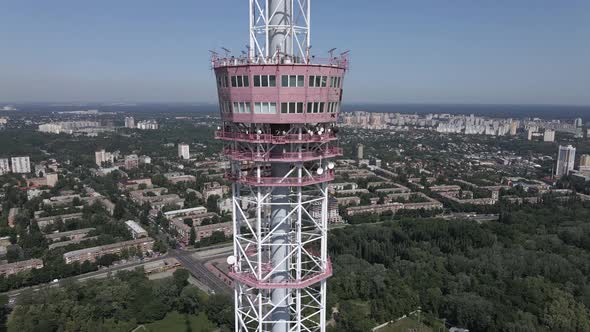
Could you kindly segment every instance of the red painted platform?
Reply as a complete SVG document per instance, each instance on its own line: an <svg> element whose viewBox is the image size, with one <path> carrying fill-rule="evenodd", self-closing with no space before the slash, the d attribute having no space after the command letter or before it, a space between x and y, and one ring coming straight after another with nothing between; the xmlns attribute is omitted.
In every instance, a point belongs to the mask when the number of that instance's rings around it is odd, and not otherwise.
<svg viewBox="0 0 590 332"><path fill-rule="evenodd" d="M327 260L325 271L311 275L301 280L290 280L283 282L261 281L257 279L253 273L245 272L229 272L229 276L233 278L236 281L257 289L275 289L279 288L298 289L305 288L328 278L333 274L331 260Z"/></svg>

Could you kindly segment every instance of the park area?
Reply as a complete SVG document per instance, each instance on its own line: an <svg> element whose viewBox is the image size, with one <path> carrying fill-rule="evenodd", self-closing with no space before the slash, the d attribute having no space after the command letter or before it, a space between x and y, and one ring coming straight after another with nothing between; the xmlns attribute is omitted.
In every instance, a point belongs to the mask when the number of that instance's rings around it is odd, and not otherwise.
<svg viewBox="0 0 590 332"><path fill-rule="evenodd" d="M188 331L197 332L209 332L217 329L216 325L209 321L205 313L202 312L197 315L192 315L182 314L175 311L175 312L168 313L164 319L148 324L139 326L132 332L157 332L161 331L172 332L184 332Z"/></svg>

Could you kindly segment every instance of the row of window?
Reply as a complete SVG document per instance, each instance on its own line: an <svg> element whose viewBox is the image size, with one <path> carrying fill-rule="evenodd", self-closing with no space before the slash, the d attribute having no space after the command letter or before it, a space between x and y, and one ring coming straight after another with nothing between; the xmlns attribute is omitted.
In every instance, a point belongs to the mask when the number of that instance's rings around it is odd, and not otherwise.
<svg viewBox="0 0 590 332"><path fill-rule="evenodd" d="M335 77L330 77L330 87L335 88L339 88L341 85L341 77L339 77L333 76Z"/></svg>
<svg viewBox="0 0 590 332"><path fill-rule="evenodd" d="M254 87L275 87L276 85L276 79L275 75L254 75L253 77L254 83Z"/></svg>
<svg viewBox="0 0 590 332"><path fill-rule="evenodd" d="M281 75L281 87L304 87L305 81L305 75ZM253 82L254 87L276 87L276 75L253 75ZM328 76L314 75L310 75L308 85L310 87L327 87ZM231 76L231 87L249 87L249 77L246 75L238 75L236 76ZM335 77L330 77L330 87L335 88L340 88L341 84L341 77L333 76ZM228 77L224 75L218 76L217 81L219 87L228 87Z"/></svg>
<svg viewBox="0 0 590 332"><path fill-rule="evenodd" d="M217 83L219 87L224 87L224 88L228 87L228 80L227 76L223 75L224 76L218 76L217 79Z"/></svg>
<svg viewBox="0 0 590 332"><path fill-rule="evenodd" d="M339 102L308 102L306 111L304 108L304 102L285 102L280 104L281 113L286 114L300 114L305 112L310 113L334 113L338 112L339 106ZM229 102L221 102L221 111L224 113L251 113L251 104L248 102L233 102L233 105ZM277 114L277 102L254 102L254 114Z"/></svg>
<svg viewBox="0 0 590 332"><path fill-rule="evenodd" d="M232 87L249 87L249 79L247 75L241 75L239 76L231 76L231 79Z"/></svg>
<svg viewBox="0 0 590 332"><path fill-rule="evenodd" d="M250 113L250 103L244 102L233 102L233 112L236 113Z"/></svg>

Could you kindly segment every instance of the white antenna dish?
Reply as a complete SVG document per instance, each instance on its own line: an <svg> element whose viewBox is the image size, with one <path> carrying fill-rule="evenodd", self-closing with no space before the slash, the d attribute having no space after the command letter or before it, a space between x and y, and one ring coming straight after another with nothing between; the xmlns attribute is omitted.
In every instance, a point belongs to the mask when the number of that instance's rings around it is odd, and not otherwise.
<svg viewBox="0 0 590 332"><path fill-rule="evenodd" d="M321 168L318 168L316 172L318 175L322 175L324 171L323 168L319 167Z"/></svg>
<svg viewBox="0 0 590 332"><path fill-rule="evenodd" d="M227 264L231 266L231 265L235 265L236 261L236 257L232 255L231 255L227 257Z"/></svg>
<svg viewBox="0 0 590 332"><path fill-rule="evenodd" d="M329 162L328 165L328 169L332 170L333 168L334 170L335 164L333 162Z"/></svg>

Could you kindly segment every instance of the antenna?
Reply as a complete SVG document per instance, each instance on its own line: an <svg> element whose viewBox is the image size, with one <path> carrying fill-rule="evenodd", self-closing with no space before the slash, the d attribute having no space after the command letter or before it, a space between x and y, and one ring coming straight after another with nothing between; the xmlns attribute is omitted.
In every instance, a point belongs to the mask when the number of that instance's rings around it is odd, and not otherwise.
<svg viewBox="0 0 590 332"><path fill-rule="evenodd" d="M328 51L328 52L330 56L330 58L333 58L333 52L338 48L333 48Z"/></svg>

